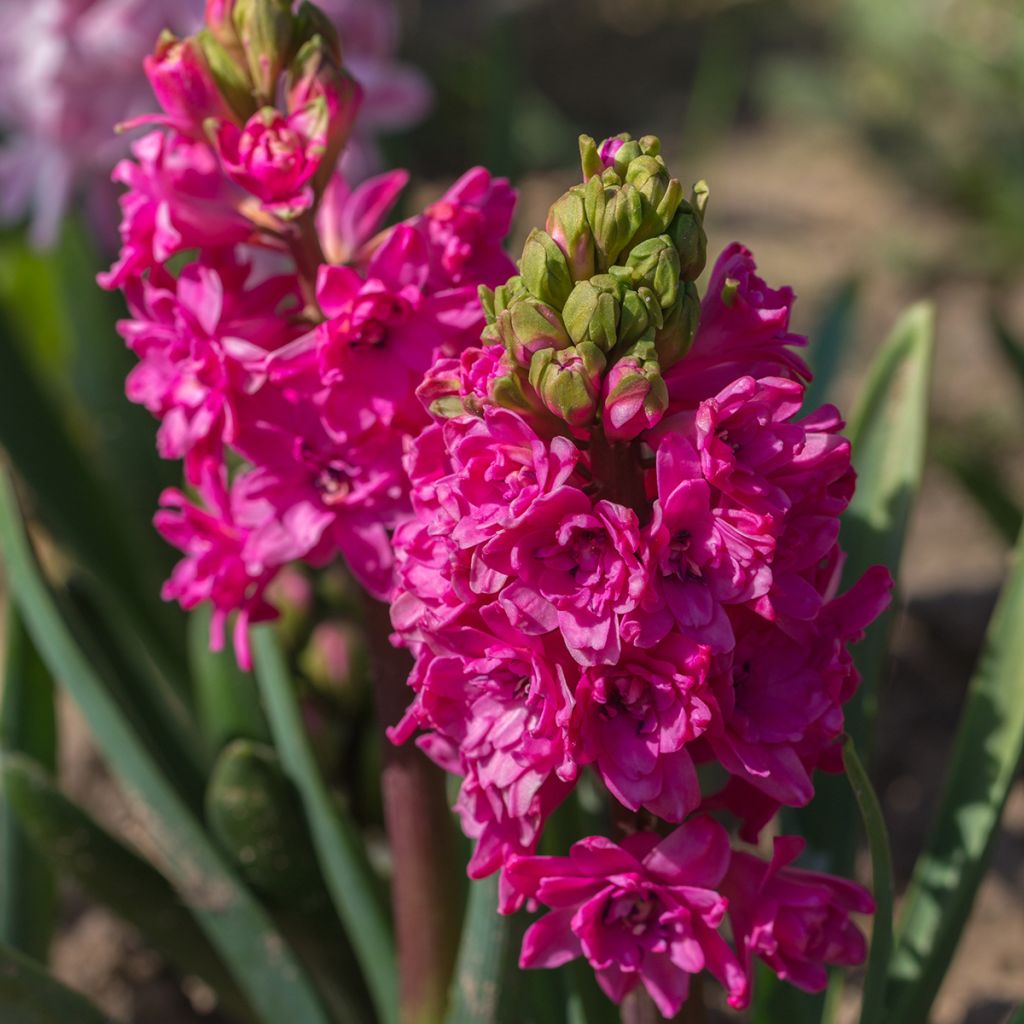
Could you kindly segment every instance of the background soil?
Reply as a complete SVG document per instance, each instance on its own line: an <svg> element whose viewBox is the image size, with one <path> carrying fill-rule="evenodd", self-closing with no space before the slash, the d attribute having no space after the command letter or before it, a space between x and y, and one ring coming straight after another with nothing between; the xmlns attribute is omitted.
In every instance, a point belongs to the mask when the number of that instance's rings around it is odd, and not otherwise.
<svg viewBox="0 0 1024 1024"><path fill-rule="evenodd" d="M895 179L854 141L835 130L769 125L737 136L702 157L699 167L684 159L687 176L707 178L713 188L709 228L713 254L735 237L751 246L769 283L793 282L800 294L796 326L809 330L831 290L852 274L860 278L862 315L837 388L837 401L847 406L869 358L901 308L925 294L938 304L938 347L933 394L936 430L1022 437L1024 418L1017 382L1006 373L988 337L989 287L956 272L966 227ZM876 775L893 841L898 884L902 888L928 828L965 689L1006 562L1007 548L982 514L940 467L930 466L914 518L902 572L903 610L896 628L894 658L882 701ZM1017 781L991 867L934 1013L934 1024L998 1024L1024 997L1024 784ZM180 984L126 926L69 890L63 898L63 925L52 950L56 973L122 1021L159 1024L217 1020L210 993L192 979ZM145 844L130 809L105 774L74 711L64 705L62 775L69 790L105 822ZM521 181L520 235L542 217L547 204L573 176L570 170ZM1017 444L1001 461L1018 485L1024 483L1024 453ZM1024 329L1024 293L1002 297Z"/></svg>

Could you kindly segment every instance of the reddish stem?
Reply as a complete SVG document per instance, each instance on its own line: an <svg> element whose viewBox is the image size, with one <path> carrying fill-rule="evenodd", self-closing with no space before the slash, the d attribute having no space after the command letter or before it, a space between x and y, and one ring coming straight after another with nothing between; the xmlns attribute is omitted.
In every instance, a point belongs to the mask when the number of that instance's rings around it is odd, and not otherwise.
<svg viewBox="0 0 1024 1024"><path fill-rule="evenodd" d="M437 1024L442 1020L457 950L460 898L454 867L457 861L442 772L412 744L396 746L383 736L382 799L393 864L393 908L400 979L400 1024ZM374 661L376 706L381 730L397 723L411 698L406 682L412 663L406 651L392 647L388 639L391 629L387 605L370 599L366 612L368 637Z"/></svg>

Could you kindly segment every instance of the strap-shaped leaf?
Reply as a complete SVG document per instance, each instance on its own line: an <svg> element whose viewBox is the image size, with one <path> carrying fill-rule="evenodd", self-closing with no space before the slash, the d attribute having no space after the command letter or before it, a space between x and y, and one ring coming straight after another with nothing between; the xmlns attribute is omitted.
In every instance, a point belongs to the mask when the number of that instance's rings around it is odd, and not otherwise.
<svg viewBox="0 0 1024 1024"><path fill-rule="evenodd" d="M887 1024L920 1024L924 1022L956 948L984 874L1003 808L1024 749L1024 534L1014 551L1014 562L989 627L981 660L969 688L934 829L915 868L906 897L890 972Z"/></svg>
<svg viewBox="0 0 1024 1024"><path fill-rule="evenodd" d="M862 1024L875 1024L883 1019L885 987L893 940L893 881L891 855L887 829L877 796L851 739L847 738L844 747L844 764L849 782L861 813L868 839L872 865L872 880L876 907L873 923L867 975L864 988L860 1020Z"/></svg>
<svg viewBox="0 0 1024 1024"><path fill-rule="evenodd" d="M79 706L102 753L122 784L139 794L146 809L149 831L160 852L165 874L238 981L249 1002L268 1024L297 1020L314 1024L330 1024L305 972L260 905L229 870L202 827L161 772L63 622L56 603L36 564L7 474L0 471L0 543L11 593L45 663Z"/></svg>
<svg viewBox="0 0 1024 1024"><path fill-rule="evenodd" d="M848 586L873 564L886 564L895 575L901 557L909 516L922 479L927 429L928 388L933 346L933 315L930 305L920 303L904 313L875 359L849 429L858 478L856 494L844 517L841 539L848 556L843 581ZM816 797L809 807L793 816L809 844L810 866L847 875L853 866L858 816L852 795L842 777L820 775L816 776ZM869 725L884 667L892 611L875 622L852 652L864 680L857 694L846 706L846 729L870 761Z"/></svg>
<svg viewBox="0 0 1024 1024"><path fill-rule="evenodd" d="M517 928L512 918L498 914L498 875L471 883L462 936L452 986L446 1024L498 1024L509 1019L506 981L515 967Z"/></svg>
<svg viewBox="0 0 1024 1024"><path fill-rule="evenodd" d="M79 994L64 986L49 975L42 966L6 945L0 945L0 1019L6 1024L95 1024L112 1024L114 1023Z"/></svg>
<svg viewBox="0 0 1024 1024"><path fill-rule="evenodd" d="M40 961L46 961L54 917L54 880L48 864L37 856L11 806L8 790L4 784L0 805L0 941ZM5 666L0 717L0 752L5 757L15 752L27 754L53 770L56 756L56 730L52 681L23 626L17 611L10 607L7 618Z"/></svg>
<svg viewBox="0 0 1024 1024"><path fill-rule="evenodd" d="M272 628L263 625L252 630L252 644L256 674L275 745L284 769L302 797L320 866L334 905L350 939L378 1013L384 1024L394 1024L398 1016L398 993L393 940L387 916L377 891L377 881L367 860L362 839L354 822L331 794L322 777L304 728L292 678Z"/></svg>
<svg viewBox="0 0 1024 1024"><path fill-rule="evenodd" d="M219 1000L239 1021L252 1021L252 1014L210 942L183 905L177 892L151 864L103 829L85 811L62 794L47 771L38 763L19 754L5 754L2 763L3 786L11 808L31 844L35 863L50 865L59 876L72 879L86 894L135 926L149 943L182 972L200 976L217 991Z"/></svg>
<svg viewBox="0 0 1024 1024"><path fill-rule="evenodd" d="M858 306L859 284L855 277L842 282L827 304L811 337L807 357L814 375L805 392L805 408L812 410L827 401L847 348L853 336Z"/></svg>

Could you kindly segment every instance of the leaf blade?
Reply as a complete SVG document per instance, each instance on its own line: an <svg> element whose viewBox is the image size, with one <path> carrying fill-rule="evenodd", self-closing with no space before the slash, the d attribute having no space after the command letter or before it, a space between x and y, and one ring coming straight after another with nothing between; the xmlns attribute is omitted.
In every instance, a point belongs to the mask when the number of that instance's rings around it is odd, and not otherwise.
<svg viewBox="0 0 1024 1024"><path fill-rule="evenodd" d="M1024 584L1024 532L1014 551L1013 565L990 624L981 660L969 687L936 820L908 887L891 966L889 1010L892 1024L924 1022L955 949L984 874L1005 801L1024 750Z"/></svg>
<svg viewBox="0 0 1024 1024"><path fill-rule="evenodd" d="M23 827L12 809L8 789L4 783L0 800L0 865L3 887L0 897L0 941L41 962L46 962L55 913L55 881L48 865L35 856ZM8 611L2 709L0 713L0 752L5 756L15 752L30 755L53 770L56 759L56 727L52 681L31 641L16 610L12 607Z"/></svg>
<svg viewBox="0 0 1024 1024"><path fill-rule="evenodd" d="M162 774L63 623L56 604L36 564L7 473L0 470L0 549L3 553L11 593L46 664L79 705L101 750L120 781L139 793L147 810L149 831L160 851L165 871L204 932L223 957L249 1001L268 1023L294 1019L313 1024L330 1024L304 971L258 903L230 872L198 822Z"/></svg>
<svg viewBox="0 0 1024 1024"><path fill-rule="evenodd" d="M302 797L320 865L338 915L344 925L364 973L377 1011L385 1024L392 1024L399 1018L393 941L386 916L375 894L376 884L354 823L334 801L321 775L304 729L288 669L271 627L262 626L252 629L252 646L256 676L274 741L283 766Z"/></svg>
<svg viewBox="0 0 1024 1024"><path fill-rule="evenodd" d="M61 984L49 975L42 966L8 946L0 944L0 1009L5 1024L113 1024L110 1018L105 1016L82 996Z"/></svg>
<svg viewBox="0 0 1024 1024"><path fill-rule="evenodd" d="M860 810L869 842L872 866L872 882L876 907L860 1018L861 1024L872 1024L883 1019L885 991L888 965L893 943L893 877L891 853L887 830L879 801L866 770L859 758L851 738L846 737L843 756L848 780Z"/></svg>

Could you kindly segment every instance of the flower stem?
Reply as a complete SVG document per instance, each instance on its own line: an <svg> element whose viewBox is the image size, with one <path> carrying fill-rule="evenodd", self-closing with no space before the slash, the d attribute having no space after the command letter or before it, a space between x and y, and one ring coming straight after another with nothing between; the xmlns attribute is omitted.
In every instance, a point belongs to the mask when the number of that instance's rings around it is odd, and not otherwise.
<svg viewBox="0 0 1024 1024"><path fill-rule="evenodd" d="M382 799L393 864L393 908L400 980L400 1024L438 1024L443 1019L447 994L457 952L460 896L453 865L457 862L443 775L413 744L395 746L383 735ZM371 599L366 608L368 638L374 661L376 707L381 730L396 723L406 708L410 694L406 682L411 665L407 652L392 647L388 639L391 630L387 606Z"/></svg>
<svg viewBox="0 0 1024 1024"><path fill-rule="evenodd" d="M621 1015L622 1024L661 1024L664 1020L648 993L642 988L637 988L622 1002ZM690 980L690 992L680 1011L672 1020L677 1024L708 1024L703 994L703 979L695 974Z"/></svg>

